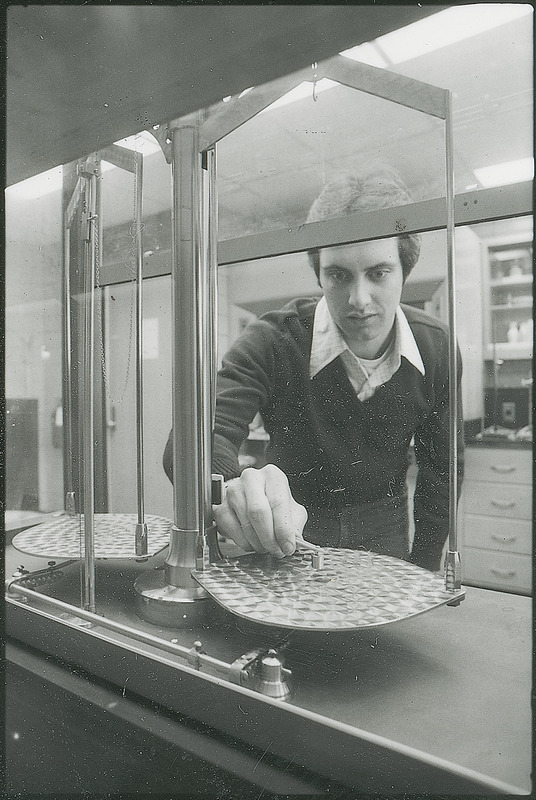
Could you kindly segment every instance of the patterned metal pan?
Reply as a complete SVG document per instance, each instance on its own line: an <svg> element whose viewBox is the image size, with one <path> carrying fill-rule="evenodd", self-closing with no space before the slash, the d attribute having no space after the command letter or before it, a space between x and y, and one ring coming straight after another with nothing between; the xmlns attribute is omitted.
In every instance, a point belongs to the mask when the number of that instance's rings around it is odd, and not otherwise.
<svg viewBox="0 0 536 800"><path fill-rule="evenodd" d="M323 548L324 567L316 570L311 564L311 554L298 553L280 560L266 555L253 554L212 564L202 571L194 570L192 575L217 603L233 614L260 624L293 629L327 631L371 628L402 620L425 612L442 605L463 599L465 591L447 592L441 576L395 558L372 553L345 549Z"/></svg>
<svg viewBox="0 0 536 800"><path fill-rule="evenodd" d="M30 555L61 559L66 559L83 557L84 551L84 524L83 515L70 516L66 515L54 520L31 527L14 536L12 543L17 550ZM135 551L135 537L137 514L94 514L95 559L120 558L139 558ZM158 516L146 515L145 520L147 527L147 557L155 554L169 544L172 521Z"/></svg>

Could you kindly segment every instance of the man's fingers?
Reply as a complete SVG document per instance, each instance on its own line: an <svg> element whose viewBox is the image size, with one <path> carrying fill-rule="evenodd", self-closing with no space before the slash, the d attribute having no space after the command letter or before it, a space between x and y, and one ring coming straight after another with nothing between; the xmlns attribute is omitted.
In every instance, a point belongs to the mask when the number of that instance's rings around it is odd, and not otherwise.
<svg viewBox="0 0 536 800"><path fill-rule="evenodd" d="M302 505L293 500L292 511L292 520L294 525L297 532L297 536L302 536L305 525L308 519L308 514L306 508Z"/></svg>
<svg viewBox="0 0 536 800"><path fill-rule="evenodd" d="M219 506L214 507L215 520L220 533L231 538L242 549L253 549L258 552L268 552L279 558L292 554L295 549L296 537L300 536L307 519L307 513L304 507L295 502L292 496L286 475L274 465L268 465L261 469L245 469L239 478L234 479L228 483L224 502Z"/></svg>
<svg viewBox="0 0 536 800"><path fill-rule="evenodd" d="M307 513L304 508L295 502L292 496L286 475L280 470L276 468L271 469L267 465L265 479L265 491L272 511L274 538L284 554L289 555L295 551L296 539L301 533L307 517Z"/></svg>
<svg viewBox="0 0 536 800"><path fill-rule="evenodd" d="M227 484L226 497L223 505L233 512L234 518L231 525L231 518L228 514L223 520L231 527L228 533L238 545L237 537L232 531L236 531L241 540L247 541L248 545L247 549L253 549L258 552L269 552L279 556L283 555L278 546L274 547L273 524L271 510L264 492L264 482L258 470L247 469L242 472L241 477L231 481ZM243 544L239 544L243 549Z"/></svg>
<svg viewBox="0 0 536 800"><path fill-rule="evenodd" d="M263 551L267 551L278 558L282 558L285 554L276 538L274 528L274 510L272 506L269 486L272 469L276 471L286 479L282 472L276 468L270 465L261 470L247 469L242 472L241 481L246 502L246 515L242 522L251 524Z"/></svg>
<svg viewBox="0 0 536 800"><path fill-rule="evenodd" d="M232 539L239 548L247 551L252 549L252 545L244 535L240 521L235 512L225 503L213 507L214 516L218 532L223 536Z"/></svg>

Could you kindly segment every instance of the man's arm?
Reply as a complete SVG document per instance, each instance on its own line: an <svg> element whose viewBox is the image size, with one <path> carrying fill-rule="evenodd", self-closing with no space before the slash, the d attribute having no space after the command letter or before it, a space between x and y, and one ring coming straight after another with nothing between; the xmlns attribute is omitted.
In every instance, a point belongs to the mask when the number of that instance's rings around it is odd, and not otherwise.
<svg viewBox="0 0 536 800"><path fill-rule="evenodd" d="M215 422L213 441L213 472L223 475L228 480L239 475L238 454L242 443L248 436L250 423L258 412L267 401L272 381L270 366L274 359L270 357L270 346L273 336L270 325L257 320L244 331L225 356L217 377ZM164 451L163 462L164 469L169 479L173 481L173 432L171 431Z"/></svg>
<svg viewBox="0 0 536 800"><path fill-rule="evenodd" d="M223 475L227 482L223 504L212 507L219 533L232 539L241 549L268 552L277 557L294 553L296 539L301 533L308 517L304 507L295 502L291 494L286 475L277 466L269 464L261 469L246 469L241 473L238 462L238 453L241 445L248 435L250 423L271 397L276 367L275 349L277 332L266 322L259 320L249 327L225 356L218 378L212 465L213 471ZM173 449L171 432L164 453L164 468L171 481L173 476Z"/></svg>

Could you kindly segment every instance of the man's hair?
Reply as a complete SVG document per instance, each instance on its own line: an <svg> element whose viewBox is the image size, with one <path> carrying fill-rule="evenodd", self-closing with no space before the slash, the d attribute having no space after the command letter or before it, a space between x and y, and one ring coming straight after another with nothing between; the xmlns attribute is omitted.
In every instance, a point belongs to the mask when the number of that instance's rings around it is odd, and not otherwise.
<svg viewBox="0 0 536 800"><path fill-rule="evenodd" d="M398 174L391 167L383 166L366 173L358 174L345 173L339 176L326 185L311 207L306 222L315 222L360 212L373 211L405 204L412 202L409 192ZM421 238L419 234L398 234L398 251L405 281L418 259L420 251ZM320 249L308 250L309 259L318 280L320 269Z"/></svg>

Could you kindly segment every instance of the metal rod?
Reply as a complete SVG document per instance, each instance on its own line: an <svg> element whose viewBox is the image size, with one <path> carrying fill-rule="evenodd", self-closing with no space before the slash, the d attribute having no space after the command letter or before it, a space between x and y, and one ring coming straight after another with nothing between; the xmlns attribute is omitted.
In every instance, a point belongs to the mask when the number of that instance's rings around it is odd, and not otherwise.
<svg viewBox="0 0 536 800"><path fill-rule="evenodd" d="M210 417L210 343L208 339L208 320L210 311L209 284L209 245L208 241L209 227L209 198L207 169L200 169L199 215L194 218L198 228L196 237L199 243L199 257L196 290L197 320L197 351L198 423L200 451L199 456L198 502L200 510L198 548L198 558L200 547L204 553L205 531L207 524L207 508L210 508L210 480L207 480L210 461L211 442ZM199 152L196 158L201 159Z"/></svg>
<svg viewBox="0 0 536 800"><path fill-rule="evenodd" d="M212 454L212 433L215 404L215 332L216 328L215 313L215 294L217 231L213 215L216 210L214 152L209 150L204 156L206 168L202 170L202 177L201 256L198 287L198 340L199 344L200 428L201 452L200 505L203 510L200 531L204 546L206 530L212 525L211 470Z"/></svg>
<svg viewBox="0 0 536 800"><path fill-rule="evenodd" d="M140 629L134 628L118 623L87 610L77 608L54 598L39 593L22 585L16 581L9 583L8 594L18 593L25 597L45 603L59 611L89 622L93 624L115 632L180 657L188 659L191 649L165 640L144 632ZM210 666L227 676L231 668L230 664L200 652L195 654L200 663ZM65 620L60 620L63 624Z"/></svg>
<svg viewBox="0 0 536 800"><path fill-rule="evenodd" d="M136 165L134 175L135 206L134 223L134 233L136 244L136 346L136 439L137 461L137 520L135 540L135 551L137 556L143 556L147 554L147 527L145 523L144 492L144 439L143 424L144 420L143 399L143 258L142 235L142 196L143 162L141 154L136 153Z"/></svg>
<svg viewBox="0 0 536 800"><path fill-rule="evenodd" d="M304 550L308 551L317 552L321 550L321 547L308 541L304 539L301 536L296 538L296 550Z"/></svg>
<svg viewBox="0 0 536 800"><path fill-rule="evenodd" d="M69 216L67 211L64 216L64 232L63 243L64 247L63 294L63 372L64 378L62 403L63 439L65 448L64 459L65 468L64 479L65 511L71 514L75 514L73 490L73 447L72 424L72 389L71 332L71 293L70 270L71 259L70 254L71 241Z"/></svg>
<svg viewBox="0 0 536 800"><path fill-rule="evenodd" d="M218 211L217 176L216 145L207 153L209 176L209 218L210 222L209 233L209 279L210 303L209 316L211 351L210 398L211 438L215 420L217 360L218 344Z"/></svg>
<svg viewBox="0 0 536 800"><path fill-rule="evenodd" d="M99 220L96 212L99 206L96 167L87 182L88 236L86 241L84 311L84 353L83 404L84 412L82 422L82 445L84 469L83 481L84 485L84 550L85 554L84 565L84 605L90 612L95 611L94 498L94 362L95 327L95 237Z"/></svg>
<svg viewBox="0 0 536 800"><path fill-rule="evenodd" d="M457 548L458 467L458 358L457 354L455 244L454 205L454 163L452 117L452 94L447 91L446 104L445 128L446 184L447 240L447 271L449 338L449 504L449 535L445 571L446 588L453 591L461 589L461 573Z"/></svg>
<svg viewBox="0 0 536 800"><path fill-rule="evenodd" d="M201 417L202 462L201 469L200 504L203 510L203 519L197 546L196 561L196 569L204 569L212 559L220 560L221 556L219 549L212 511L213 493L212 468L212 440L215 417L217 357L217 256L218 232L216 166L216 153L214 147L203 153L202 187L202 235L201 239L203 259L198 290L200 307L199 326L200 355Z"/></svg>

